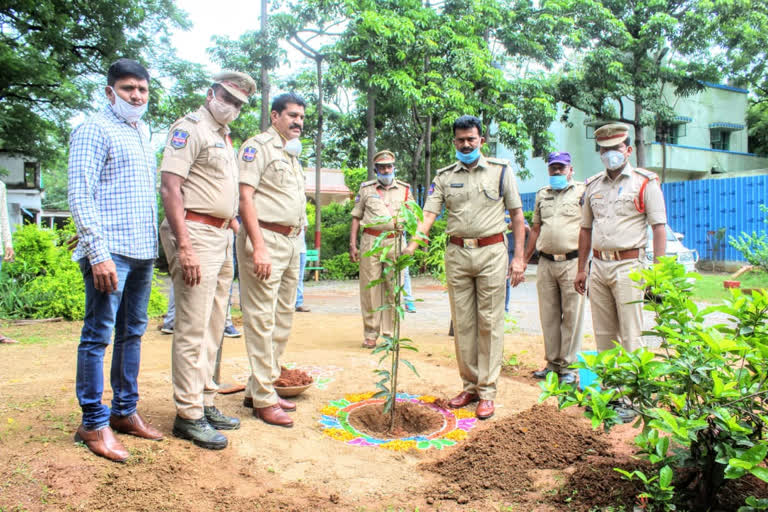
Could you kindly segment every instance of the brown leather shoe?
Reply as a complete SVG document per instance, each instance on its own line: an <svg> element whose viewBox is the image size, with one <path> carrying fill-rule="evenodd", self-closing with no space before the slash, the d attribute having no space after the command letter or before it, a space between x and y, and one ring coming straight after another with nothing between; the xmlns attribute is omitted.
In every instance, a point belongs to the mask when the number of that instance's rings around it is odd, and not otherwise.
<svg viewBox="0 0 768 512"><path fill-rule="evenodd" d="M95 454L106 458L115 462L123 462L129 457L129 453L115 436L111 428L107 426L97 430L88 430L81 424L78 428L74 437L75 442L82 442Z"/></svg>
<svg viewBox="0 0 768 512"><path fill-rule="evenodd" d="M148 423L136 411L133 415L123 417L114 415L110 416L110 425L112 429L118 432L135 436L146 439L158 441L163 439L163 434Z"/></svg>
<svg viewBox="0 0 768 512"><path fill-rule="evenodd" d="M295 308L296 313L297 312L310 312L311 310L309 307L302 305Z"/></svg>
<svg viewBox="0 0 768 512"><path fill-rule="evenodd" d="M297 407L295 403L284 399L279 397L278 401L278 405L286 412L291 412L296 411Z"/></svg>
<svg viewBox="0 0 768 512"><path fill-rule="evenodd" d="M293 426L293 421L282 409L278 403L270 406L262 408L253 408L253 415L259 418L268 424L289 428Z"/></svg>
<svg viewBox="0 0 768 512"><path fill-rule="evenodd" d="M480 420L484 420L489 418L493 416L495 411L494 402L491 400L480 400L476 410L476 415Z"/></svg>
<svg viewBox="0 0 768 512"><path fill-rule="evenodd" d="M460 408L465 406L479 399L478 395L464 391L463 391L450 400L448 402L448 406L452 408Z"/></svg>

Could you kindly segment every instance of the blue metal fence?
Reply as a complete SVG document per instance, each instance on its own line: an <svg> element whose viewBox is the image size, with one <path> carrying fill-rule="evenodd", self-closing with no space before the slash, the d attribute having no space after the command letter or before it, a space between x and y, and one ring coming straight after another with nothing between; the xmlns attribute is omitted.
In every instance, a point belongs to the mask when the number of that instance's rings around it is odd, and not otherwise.
<svg viewBox="0 0 768 512"><path fill-rule="evenodd" d="M757 176L689 181L662 184L667 210L668 222L674 231L685 234L683 242L688 248L697 249L702 259L713 259L711 246L713 237L710 233L725 227L725 238L716 259L733 260L744 260L743 256L728 244L729 237L737 237L743 232L749 233L767 231L768 227L763 221L766 216L760 210L759 205L764 204L768 205L768 175ZM521 194L524 210L532 210L535 202L535 193Z"/></svg>

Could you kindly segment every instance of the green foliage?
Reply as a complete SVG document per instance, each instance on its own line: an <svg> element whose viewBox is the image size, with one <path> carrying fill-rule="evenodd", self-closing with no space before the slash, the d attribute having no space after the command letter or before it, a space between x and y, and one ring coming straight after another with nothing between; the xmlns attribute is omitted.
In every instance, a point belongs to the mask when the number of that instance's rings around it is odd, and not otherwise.
<svg viewBox="0 0 768 512"><path fill-rule="evenodd" d="M400 326L405 314L403 303L404 288L401 279L403 271L414 264L414 256L402 253L404 233L412 237L417 234L418 223L423 222L423 211L413 200L401 205L395 215L374 219L372 224L392 223L396 229L386 231L377 237L371 249L365 253L364 257L378 257L382 264L382 276L366 285L370 288L389 282L391 287L378 311L392 310L393 324L393 336L384 336L384 341L377 345L373 352L375 355L381 353L379 364L389 359L389 369L379 368L373 371L381 379L375 384L378 391L373 397L385 399L384 412L390 414L390 432L394 427L396 399L400 362L419 375L411 362L400 357L401 350L418 351L410 338L400 338ZM391 234L395 234L393 243L388 243Z"/></svg>
<svg viewBox="0 0 768 512"><path fill-rule="evenodd" d="M351 211L355 204L351 201L346 201L343 203L331 203L321 208L322 235L321 242L321 258L324 266L326 259L330 259L342 253L348 252L349 246L349 234L351 227Z"/></svg>
<svg viewBox="0 0 768 512"><path fill-rule="evenodd" d="M142 58L145 51L161 44L160 40L175 28L189 26L187 21L172 1L138 0L134 2L97 0L86 2L64 2L42 0L38 2L16 2L4 5L0 10L0 68L4 70L0 86L0 149L30 155L46 163L63 152L70 121L76 114L93 108L92 95L106 84L105 74L110 63L120 57Z"/></svg>
<svg viewBox="0 0 768 512"><path fill-rule="evenodd" d="M322 265L325 268L324 279L337 280L344 280L357 278L359 274L359 263L351 261L350 256L348 252L344 252L336 255L329 259L323 260Z"/></svg>
<svg viewBox="0 0 768 512"><path fill-rule="evenodd" d="M424 251L417 251L414 256L415 260L415 268L422 272L426 272L445 284L446 280L445 269L445 252L448 239L447 233L445 233L446 221L442 219L434 222L430 232L430 242Z"/></svg>
<svg viewBox="0 0 768 512"><path fill-rule="evenodd" d="M85 311L85 291L83 278L78 264L71 260L71 253L67 250L66 242L75 232L73 223L70 221L62 230L39 228L33 224L23 226L14 233L14 245L16 256L15 262L4 264L0 273L0 317L22 319L36 319L60 317L70 320L83 320ZM150 297L149 312L150 316L162 314L167 307L167 300L158 287L154 285ZM155 278L156 285L160 282Z"/></svg>
<svg viewBox="0 0 768 512"><path fill-rule="evenodd" d="M367 180L367 169L363 167L357 168L345 168L343 169L345 185L352 193L356 194L363 182Z"/></svg>
<svg viewBox="0 0 768 512"><path fill-rule="evenodd" d="M751 235L743 232L737 240L730 236L730 245L740 252L749 263L762 269L763 271L768 272L768 235L764 229L760 234L753 231ZM765 205L760 205L760 209L766 216L763 223L768 224L768 207Z"/></svg>
<svg viewBox="0 0 768 512"><path fill-rule="evenodd" d="M707 510L712 504L725 479L739 478L748 473L768 482L768 471L760 463L768 450L768 441L763 438L768 422L768 382L768 293L755 293L750 297L734 291L731 299L719 305L700 310L692 298L690 279L699 275L686 273L673 257L664 257L661 263L633 275L634 280L644 282L661 301L646 303L645 308L654 312L657 323L650 333L662 339L661 350L657 353L641 348L629 353L619 346L595 355L585 355L585 361L574 366L594 371L599 378L594 385L581 392L569 385L560 386L556 379L546 379L541 399L556 396L561 407L576 405L591 406L585 413L595 427L602 425L608 429L619 422L615 411L608 407L608 401L620 398L639 415L642 431L634 440L641 456L646 458L657 468L687 469L685 473L679 472L668 486L666 476L661 475L646 487L648 494L656 497L671 484L678 490L674 498L675 504L690 510ZM730 322L709 326L704 321L711 312L725 316Z"/></svg>

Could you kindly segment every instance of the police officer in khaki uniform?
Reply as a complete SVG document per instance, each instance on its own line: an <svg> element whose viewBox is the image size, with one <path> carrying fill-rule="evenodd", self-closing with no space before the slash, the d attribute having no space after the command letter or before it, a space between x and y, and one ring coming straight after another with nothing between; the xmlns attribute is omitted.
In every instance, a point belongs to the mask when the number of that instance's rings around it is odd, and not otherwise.
<svg viewBox="0 0 768 512"><path fill-rule="evenodd" d="M233 270L233 228L236 224L238 171L234 150L230 141L228 124L233 121L256 88L254 80L246 74L226 71L214 76L215 82L208 91L204 106L174 123L169 132L161 166L162 178L161 191L166 217L160 227L160 234L173 281L177 312L172 351L172 377L177 414L172 433L207 449L221 449L227 446L227 438L216 431L238 429L240 424L238 419L223 415L214 405L217 386L213 379L216 356L222 340Z"/></svg>
<svg viewBox="0 0 768 512"><path fill-rule="evenodd" d="M578 247L578 271L574 284L577 292L584 295L587 285L587 261L591 249L593 257L590 276L589 293L596 344L600 352L614 347L613 340L618 341L628 352L642 347L642 310L643 290L629 278L629 273L641 267L647 240L647 226L651 225L653 233L654 260L666 252L666 216L665 203L657 175L647 170L632 167L629 161L632 150L629 138L629 126L616 123L604 125L595 131L595 138L606 170L587 180L585 193L582 200L582 216Z"/></svg>
<svg viewBox="0 0 768 512"><path fill-rule="evenodd" d="M584 192L584 184L573 181L573 171L570 154L566 152L552 152L547 159L550 184L537 191L531 233L526 249L525 262L529 261L534 251L539 250L539 260L537 270L537 287L540 317L545 346L546 368L533 372L534 377L544 379L549 372L558 372L561 383L575 383L575 370L569 369L581 348L584 326L583 320L585 305L584 297L574 291L573 284L577 272L578 238L581 216L580 200Z"/></svg>
<svg viewBox="0 0 768 512"><path fill-rule="evenodd" d="M410 188L407 183L395 179L394 154L388 150L382 150L374 155L374 163L377 179L362 183L351 214L353 218L350 233L350 260L360 262L360 301L364 327L364 348L375 349L377 339L381 331L386 336L391 336L393 328L393 311L389 309L382 311L376 311L382 304L387 303L387 298L393 296L394 284L393 274L382 284L369 288L368 283L382 278L384 266L378 255L367 257L363 255L373 247L374 241L385 231L395 230L394 222L390 222L369 226L376 218L395 215L403 204L409 200ZM383 245L396 246L396 237L390 236L382 241ZM359 252L357 246L357 237L361 223L364 227Z"/></svg>
<svg viewBox="0 0 768 512"><path fill-rule="evenodd" d="M300 136L302 132L305 112L305 101L295 93L285 93L274 98L271 107L271 127L266 131L249 139L242 145L238 158L240 170L240 213L246 236L237 236L237 250L246 345L251 369L243 405L253 408L253 415L272 425L292 427L294 421L284 412L296 410L296 404L278 397L273 384L281 375L281 361L291 329L298 284L302 229L306 224L305 178L298 157L301 151Z"/></svg>
<svg viewBox="0 0 768 512"><path fill-rule="evenodd" d="M455 345L459 370L463 383L463 391L448 402L451 407L459 408L479 399L476 414L481 420L493 416L497 380L500 373L503 349L505 278L511 273L513 287L523 281L525 265L523 258L524 222L521 200L512 170L506 161L485 157L479 152L484 140L481 121L473 116L462 116L453 123L454 141L458 162L439 170L429 190L424 209L424 220L418 229L426 235L445 205L449 240L445 255L446 276L455 334ZM516 245L515 255L508 269L507 258L505 212L509 209ZM413 239L405 251L411 255L418 245Z"/></svg>

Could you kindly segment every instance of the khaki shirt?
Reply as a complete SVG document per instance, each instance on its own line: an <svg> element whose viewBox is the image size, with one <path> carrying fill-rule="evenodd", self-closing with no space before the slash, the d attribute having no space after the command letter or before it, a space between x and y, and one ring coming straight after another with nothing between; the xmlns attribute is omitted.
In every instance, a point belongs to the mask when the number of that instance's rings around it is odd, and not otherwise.
<svg viewBox="0 0 768 512"><path fill-rule="evenodd" d="M238 157L240 173L239 182L254 187L253 199L259 220L297 228L306 225L306 217L305 176L298 158L290 155L284 150L283 140L273 126L266 131L246 140L241 147Z"/></svg>
<svg viewBox="0 0 768 512"><path fill-rule="evenodd" d="M540 231L536 246L536 250L549 254L565 254L578 250L578 238L580 229L581 213L580 201L585 191L585 184L578 182L570 182L566 188L561 190L556 190L549 186L541 188L536 195L533 217L533 224L540 224Z"/></svg>
<svg viewBox="0 0 768 512"><path fill-rule="evenodd" d="M628 163L620 174L612 181L606 171L598 174L587 180L585 194L583 199L581 227L592 229L592 244L594 249L604 251L617 251L638 248L645 249L647 240L647 225L666 224L666 212L664 199L659 183L658 177L655 173L642 169L632 169ZM645 213L639 212L635 204L642 185L649 178L644 194Z"/></svg>
<svg viewBox="0 0 768 512"><path fill-rule="evenodd" d="M477 165L470 170L460 161L438 171L430 187L423 211L428 211L439 215L445 204L447 224L446 232L450 235L465 238L482 238L506 232L505 211L523 207L511 166L504 160L481 156ZM499 196L500 174L506 165L502 197Z"/></svg>
<svg viewBox="0 0 768 512"><path fill-rule="evenodd" d="M386 188L375 179L361 184L359 192L355 198L355 204L350 215L361 220L362 227L374 223L375 218L393 216L398 212L402 204L411 199L409 184L395 179L390 187ZM393 222L388 222L369 227L382 231L388 231L396 229Z"/></svg>
<svg viewBox="0 0 768 512"><path fill-rule="evenodd" d="M170 129L159 172L169 172L185 178L182 189L184 209L224 219L234 218L237 214L238 204L237 176L238 171L233 147L229 138L229 128L217 123L205 106L175 122Z"/></svg>

